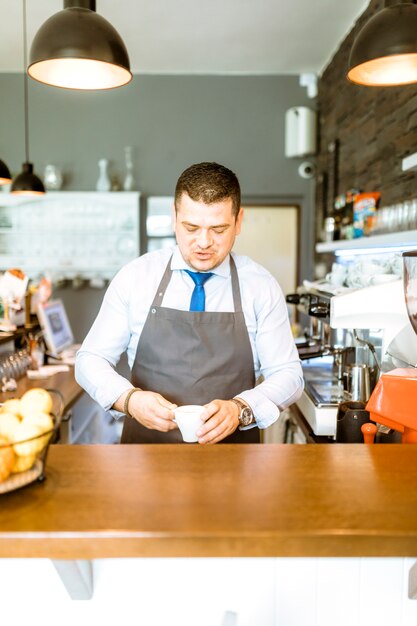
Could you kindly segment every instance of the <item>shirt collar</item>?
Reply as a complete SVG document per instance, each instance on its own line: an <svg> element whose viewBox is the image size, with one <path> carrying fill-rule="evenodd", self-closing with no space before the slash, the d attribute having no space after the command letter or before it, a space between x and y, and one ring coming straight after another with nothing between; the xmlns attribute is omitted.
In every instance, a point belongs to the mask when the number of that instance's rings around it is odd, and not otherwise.
<svg viewBox="0 0 417 626"><path fill-rule="evenodd" d="M185 261L182 256L178 246L177 245L174 249L171 262L171 270L190 270L194 271ZM230 259L229 254L220 265L212 270L211 271L216 275L226 278L230 276Z"/></svg>

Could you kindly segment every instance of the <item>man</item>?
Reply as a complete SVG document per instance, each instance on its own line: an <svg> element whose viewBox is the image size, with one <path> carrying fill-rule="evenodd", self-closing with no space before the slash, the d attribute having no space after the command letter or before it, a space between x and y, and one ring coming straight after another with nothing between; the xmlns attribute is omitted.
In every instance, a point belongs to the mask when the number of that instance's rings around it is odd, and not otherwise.
<svg viewBox="0 0 417 626"><path fill-rule="evenodd" d="M173 419L173 409L179 404L205 404L204 422L198 433L200 445L221 442L259 443L259 428L265 428L277 420L281 409L293 403L301 394L303 386L302 369L291 333L284 296L275 279L263 268L246 257L231 254L235 238L240 232L243 214L240 202L240 186L235 174L217 163L199 163L182 172L176 186L174 220L177 245L174 249L162 249L139 257L120 270L108 288L99 313L77 356L76 380L104 408L126 415L121 443L149 443L182 442L181 435ZM121 355L126 349L131 370L131 383L114 371ZM254 384L261 375L264 382Z"/></svg>

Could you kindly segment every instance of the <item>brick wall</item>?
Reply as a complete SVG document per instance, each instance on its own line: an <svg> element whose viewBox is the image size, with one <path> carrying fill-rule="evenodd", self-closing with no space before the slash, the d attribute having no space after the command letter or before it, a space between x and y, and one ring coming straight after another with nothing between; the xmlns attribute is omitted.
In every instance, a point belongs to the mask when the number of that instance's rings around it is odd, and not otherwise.
<svg viewBox="0 0 417 626"><path fill-rule="evenodd" d="M404 157L417 151L417 85L386 88L356 86L346 79L347 64L354 37L369 17L384 6L383 0L371 0L370 5L343 42L319 81L318 99L319 121L319 149L317 161L318 177L318 192L316 204L316 212L318 232L324 215L329 212L332 192L332 169L334 165L329 149L330 143L338 141L338 157L337 178L333 186L335 194L342 193L351 188L359 188L364 191L381 191L381 206L417 197L417 172L402 173L401 162ZM320 188L320 176L324 173L327 178L327 193Z"/></svg>

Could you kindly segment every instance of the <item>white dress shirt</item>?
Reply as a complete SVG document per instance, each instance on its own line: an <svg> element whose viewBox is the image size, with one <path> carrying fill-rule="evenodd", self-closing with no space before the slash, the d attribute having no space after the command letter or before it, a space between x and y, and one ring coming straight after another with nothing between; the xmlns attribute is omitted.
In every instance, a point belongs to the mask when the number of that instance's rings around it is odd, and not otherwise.
<svg viewBox="0 0 417 626"><path fill-rule="evenodd" d="M77 382L106 410L112 409L114 402L133 385L113 369L126 350L130 369L134 361L140 336L156 291L171 255L172 276L162 302L162 306L179 310L189 310L190 301L194 286L192 278L183 269L192 269L184 261L177 246L145 254L130 262L120 270L110 284L97 317L77 355L75 373ZM237 267L244 315L252 349L256 380L262 375L264 380L253 389L248 389L238 395L252 407L259 428L266 428L278 419L280 410L290 405L300 397L303 387L303 378L301 366L290 328L286 303L281 289L271 274L264 268L247 257L232 253ZM205 311L234 312L229 256L213 271L214 275L205 284ZM122 415L113 410L115 417Z"/></svg>

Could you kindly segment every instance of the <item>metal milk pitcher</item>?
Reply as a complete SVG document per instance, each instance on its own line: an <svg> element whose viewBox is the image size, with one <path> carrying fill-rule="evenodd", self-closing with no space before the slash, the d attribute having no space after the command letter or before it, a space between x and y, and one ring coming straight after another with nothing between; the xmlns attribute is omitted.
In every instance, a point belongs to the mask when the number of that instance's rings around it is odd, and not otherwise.
<svg viewBox="0 0 417 626"><path fill-rule="evenodd" d="M350 369L350 389L349 389L353 401L362 402L367 402L371 394L370 383L370 371L368 365L360 364L353 364Z"/></svg>

